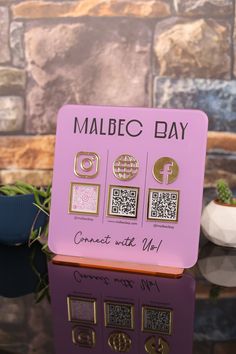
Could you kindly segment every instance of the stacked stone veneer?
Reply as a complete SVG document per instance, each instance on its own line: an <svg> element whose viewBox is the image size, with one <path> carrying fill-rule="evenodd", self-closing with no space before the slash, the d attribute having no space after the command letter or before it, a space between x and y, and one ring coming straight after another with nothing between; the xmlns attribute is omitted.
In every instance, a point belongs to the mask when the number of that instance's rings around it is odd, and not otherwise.
<svg viewBox="0 0 236 354"><path fill-rule="evenodd" d="M17 179L22 179L35 184L48 184L51 180L53 162L54 138L57 110L65 103L98 104L165 107L199 108L207 112L209 119L208 155L205 182L205 186L212 186L219 177L226 177L232 186L236 186L236 63L235 0L116 0L26 1L0 0L0 183L12 182Z"/></svg>

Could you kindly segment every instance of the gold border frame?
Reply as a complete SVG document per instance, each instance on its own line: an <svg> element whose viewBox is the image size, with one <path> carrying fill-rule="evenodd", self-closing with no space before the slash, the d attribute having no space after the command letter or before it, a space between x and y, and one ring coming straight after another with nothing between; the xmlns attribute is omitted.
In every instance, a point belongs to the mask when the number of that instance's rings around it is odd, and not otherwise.
<svg viewBox="0 0 236 354"><path fill-rule="evenodd" d="M144 305L142 307L142 319L141 328L142 332L149 333L157 333L163 335L169 335L169 337L172 333L173 327L173 310L168 308L164 308L152 306ZM154 331L155 330L145 329L144 326L144 314L146 309L151 309L162 311L169 311L170 315L170 325L168 333L166 332L162 332L158 330Z"/></svg>
<svg viewBox="0 0 236 354"><path fill-rule="evenodd" d="M134 330L135 325L134 312L134 305L129 303L116 302L110 301L105 301L104 304L104 317L105 327L109 328L113 328L122 330L123 329L130 330ZM131 327L125 327L113 326L108 324L107 311L106 312L107 305L111 305L109 304L116 305L122 305L129 306L131 309Z"/></svg>
<svg viewBox="0 0 236 354"><path fill-rule="evenodd" d="M67 304L68 316L68 320L69 322L85 324L93 324L91 325L97 324L97 308L96 299L92 299L80 297L74 296L67 296ZM94 320L92 321L82 320L78 320L72 319L71 312L71 300L78 301L89 302L93 304L94 313L93 311L94 316Z"/></svg>
<svg viewBox="0 0 236 354"><path fill-rule="evenodd" d="M100 184L85 183L77 182L71 182L70 185L69 202L69 208L68 213L72 214L89 215L97 215L99 214L99 210L100 192ZM98 195L96 207L96 211L95 213L91 212L75 211L72 210L72 201L73 187L76 185L80 185L96 186L98 189Z"/></svg>
<svg viewBox="0 0 236 354"><path fill-rule="evenodd" d="M109 185L108 190L108 194L107 207L106 216L111 217L120 218L137 219L139 203L139 199L140 187L134 187L118 185ZM136 213L134 217L130 216L120 215L114 215L109 213L110 200L111 194L111 189L114 188L114 187L119 189L123 188L134 189L138 191L137 198L137 202Z"/></svg>
<svg viewBox="0 0 236 354"><path fill-rule="evenodd" d="M80 347L85 348L94 348L96 344L96 333L94 329L89 327L84 327L80 328L78 325L77 325L72 328L72 341L74 344L78 344ZM93 345L91 346L82 345L76 341L75 336L75 330L79 327L79 329L84 330L82 329L86 330L84 329L89 330L91 330L92 334L92 337Z"/></svg>
<svg viewBox="0 0 236 354"><path fill-rule="evenodd" d="M132 155L131 155L127 153L124 153L120 155L113 161L112 165L112 169L113 175L117 180L122 181L129 181L136 177L138 175L140 168L139 160ZM117 177L114 171L114 165L117 160L118 159L122 156L125 156L123 155L130 156L136 160L138 165L137 168L137 173L133 176L131 178L125 179L121 179Z"/></svg>
<svg viewBox="0 0 236 354"><path fill-rule="evenodd" d="M156 221L166 223L164 222L171 223L177 223L179 218L179 204L180 194L180 190L159 189L153 188L149 188L148 191L148 196L147 213L147 221L151 221L154 222ZM178 194L177 209L177 219L175 220L166 220L154 218L150 218L149 215L150 197L150 193L154 191L175 192L179 193Z"/></svg>
<svg viewBox="0 0 236 354"><path fill-rule="evenodd" d="M75 157L74 160L74 173L77 177L84 178L94 178L98 175L100 162L100 158L98 154L94 152L90 152L81 151L77 152ZM96 170L94 174L92 175L87 175L81 174L77 171L78 159L80 155L93 155L91 154L95 155L97 162Z"/></svg>

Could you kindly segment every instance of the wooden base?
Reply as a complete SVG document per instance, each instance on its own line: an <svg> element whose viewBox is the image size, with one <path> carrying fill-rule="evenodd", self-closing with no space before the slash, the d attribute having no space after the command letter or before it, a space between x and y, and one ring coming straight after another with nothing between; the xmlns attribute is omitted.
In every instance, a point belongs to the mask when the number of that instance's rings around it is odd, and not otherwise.
<svg viewBox="0 0 236 354"><path fill-rule="evenodd" d="M79 266L84 268L88 268L105 269L107 270L146 274L151 275L155 275L172 278L177 278L181 277L184 271L184 268L179 268L160 266L155 265L139 264L134 263L130 262L123 262L104 260L71 256L55 255L52 261L55 264L67 265L72 266Z"/></svg>

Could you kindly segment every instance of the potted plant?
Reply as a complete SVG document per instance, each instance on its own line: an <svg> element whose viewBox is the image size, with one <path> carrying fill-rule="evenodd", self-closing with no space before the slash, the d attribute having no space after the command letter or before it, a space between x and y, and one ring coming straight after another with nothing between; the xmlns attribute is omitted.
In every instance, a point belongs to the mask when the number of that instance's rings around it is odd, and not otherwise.
<svg viewBox="0 0 236 354"><path fill-rule="evenodd" d="M221 246L236 247L236 199L233 195L226 181L222 180L218 180L216 188L217 192L217 198L209 203L205 208L202 215L201 222L202 229L205 236L211 241L216 244Z"/></svg>
<svg viewBox="0 0 236 354"><path fill-rule="evenodd" d="M44 188L43 187L39 188L23 182L18 181L13 185L4 185L0 187L0 214L1 218L0 227L0 243L11 245L16 245L23 244L27 242L30 244L37 240L41 239L43 235L47 237L48 229L48 221L51 198L51 186Z"/></svg>

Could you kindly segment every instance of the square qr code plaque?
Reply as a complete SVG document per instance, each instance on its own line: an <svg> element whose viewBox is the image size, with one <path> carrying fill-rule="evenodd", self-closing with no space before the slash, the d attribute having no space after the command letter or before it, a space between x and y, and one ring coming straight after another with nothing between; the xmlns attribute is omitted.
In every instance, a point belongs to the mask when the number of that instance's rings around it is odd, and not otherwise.
<svg viewBox="0 0 236 354"><path fill-rule="evenodd" d="M105 316L105 326L108 327L124 329L134 329L134 306L131 304L121 303L109 302L105 302L104 306Z"/></svg>
<svg viewBox="0 0 236 354"><path fill-rule="evenodd" d="M147 215L148 220L168 222L178 222L179 197L179 190L167 190L149 189L148 208L148 217Z"/></svg>
<svg viewBox="0 0 236 354"><path fill-rule="evenodd" d="M86 324L96 324L96 319L97 315L96 310L96 301L95 299L91 299L83 298L72 296L68 296L67 298L68 316L68 320L72 322L80 322Z"/></svg>
<svg viewBox="0 0 236 354"><path fill-rule="evenodd" d="M173 318L172 320L173 315L172 310L168 309L161 308L155 307L143 306L142 309L142 331L146 332L163 334L166 335L171 335L172 331L172 324Z"/></svg>
<svg viewBox="0 0 236 354"><path fill-rule="evenodd" d="M71 183L70 189L69 208L69 213L80 214L92 214L97 215L99 210L99 197L100 185L85 183Z"/></svg>
<svg viewBox="0 0 236 354"><path fill-rule="evenodd" d="M137 217L138 203L139 192L139 188L135 187L130 187L122 186L113 185L109 186L108 209L107 213L109 216L122 217L135 218Z"/></svg>

